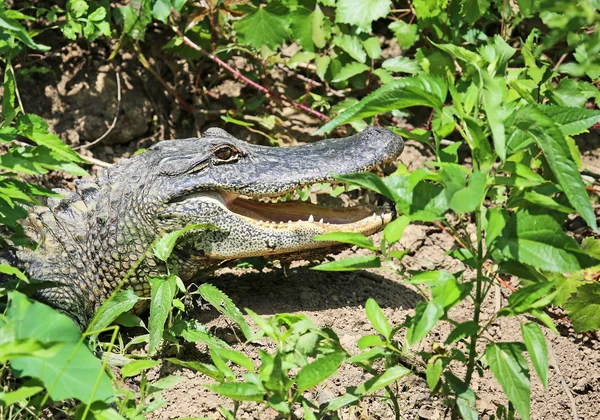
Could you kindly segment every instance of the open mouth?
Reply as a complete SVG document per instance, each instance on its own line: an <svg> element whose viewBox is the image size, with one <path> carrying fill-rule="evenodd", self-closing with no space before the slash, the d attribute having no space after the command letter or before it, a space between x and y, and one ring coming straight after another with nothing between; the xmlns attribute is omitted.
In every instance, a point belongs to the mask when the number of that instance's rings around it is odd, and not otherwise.
<svg viewBox="0 0 600 420"><path fill-rule="evenodd" d="M269 202L262 201L228 192L220 192L224 203L228 210L242 218L249 223L272 229L288 229L313 228L317 234L332 232L354 232L366 234L370 234L379 230L393 219L393 210L388 206L357 205L350 207L327 207L303 201Z"/></svg>

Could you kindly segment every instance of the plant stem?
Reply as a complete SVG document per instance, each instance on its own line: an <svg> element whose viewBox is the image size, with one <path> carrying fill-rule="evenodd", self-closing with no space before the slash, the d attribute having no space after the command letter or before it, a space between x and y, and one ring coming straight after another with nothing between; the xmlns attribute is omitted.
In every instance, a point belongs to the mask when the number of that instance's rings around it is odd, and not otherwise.
<svg viewBox="0 0 600 420"><path fill-rule="evenodd" d="M183 43L207 57L216 63L221 67L227 70L244 83L253 87L268 96L278 100L301 110L316 117L325 121L330 121L329 117L305 105L297 103L290 99L284 97L273 91L268 89L244 76L239 70L235 69L214 54L207 53L203 48L196 44L187 37L176 27L172 25L172 29L182 38Z"/></svg>
<svg viewBox="0 0 600 420"><path fill-rule="evenodd" d="M477 270L476 285L476 291L474 301L474 310L473 319L475 323L479 324L480 313L482 300L482 283L484 278L483 273L483 245L481 219L481 208L475 212L476 220L477 244L477 253L475 256ZM469 387L475 367L477 353L476 348L478 336L476 331L471 337L469 348L467 370L464 383Z"/></svg>

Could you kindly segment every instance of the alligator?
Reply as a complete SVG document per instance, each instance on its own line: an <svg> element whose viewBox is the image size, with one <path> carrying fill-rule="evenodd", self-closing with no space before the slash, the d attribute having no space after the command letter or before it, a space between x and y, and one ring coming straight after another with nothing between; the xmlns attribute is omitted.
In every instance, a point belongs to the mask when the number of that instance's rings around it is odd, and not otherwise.
<svg viewBox="0 0 600 420"><path fill-rule="evenodd" d="M71 316L83 329L88 325L98 308L118 287L131 288L140 296L150 296L149 279L166 271L166 267L150 251L157 237L187 227L191 228L179 238L171 257L178 267L178 274L184 282L192 280L200 270L227 260L256 256L277 257L333 247L336 242L315 242L312 237L329 232L356 232L368 235L375 233L392 220L394 210L384 206L325 207L302 201L285 201L272 199L316 183L337 182L333 176L369 171L398 157L404 148L402 139L386 129L371 127L356 135L291 147L271 147L248 144L217 128L208 129L201 138L162 141L143 152L107 169L98 178L76 180L75 191L60 189L61 198L49 198L45 206L36 206L23 223L28 233L38 244L37 249L18 248L3 259L24 270L31 279L53 282L59 286L40 290L36 298Z"/></svg>

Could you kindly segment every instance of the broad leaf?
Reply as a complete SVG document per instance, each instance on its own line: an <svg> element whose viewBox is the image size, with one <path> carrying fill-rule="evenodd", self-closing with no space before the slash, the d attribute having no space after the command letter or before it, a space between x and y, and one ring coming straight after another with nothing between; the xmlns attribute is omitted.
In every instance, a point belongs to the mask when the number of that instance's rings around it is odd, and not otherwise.
<svg viewBox="0 0 600 420"><path fill-rule="evenodd" d="M366 314L371 324L375 329L379 333L384 336L387 341L391 340L391 336L392 330L390 325L385 315L378 304L373 298L369 298L366 303L365 308Z"/></svg>
<svg viewBox="0 0 600 420"><path fill-rule="evenodd" d="M523 420L528 420L530 417L530 387L529 370L525 359L522 354L523 350L522 344L518 343L489 343L485 353L487 361L494 376L501 386L505 394L515 407L517 412Z"/></svg>
<svg viewBox="0 0 600 420"><path fill-rule="evenodd" d="M519 109L513 124L533 138L542 150L554 175L559 182L570 202L594 231L598 232L595 216L582 179L576 164L571 157L569 147L562 132L552 119L545 115L535 106L529 105Z"/></svg>
<svg viewBox="0 0 600 420"><path fill-rule="evenodd" d="M325 355L318 358L312 362L302 367L296 376L297 390L300 394L309 389L319 384L330 376L334 375L344 359L346 355L340 352L336 352L336 353Z"/></svg>
<svg viewBox="0 0 600 420"><path fill-rule="evenodd" d="M415 309L415 315L408 320L407 321L408 329L406 333L406 337L407 345L410 347L422 340L430 331L443 314L444 310L442 304L433 300L428 302L419 302Z"/></svg>
<svg viewBox="0 0 600 420"><path fill-rule="evenodd" d="M288 17L289 9L280 1L276 0L270 2L264 7L259 7L253 12L234 22L234 27L236 30L239 41L246 44L249 44L259 49L264 45L274 50L285 41L290 33L290 25Z"/></svg>
<svg viewBox="0 0 600 420"><path fill-rule="evenodd" d="M381 64L383 68L393 72L413 74L420 73L422 70L417 62L406 57L394 57L386 60Z"/></svg>
<svg viewBox="0 0 600 420"><path fill-rule="evenodd" d="M241 401L252 401L261 402L264 398L264 391L255 384L251 383L231 382L223 383L211 385L204 385L209 389L218 394L230 399Z"/></svg>
<svg viewBox="0 0 600 420"><path fill-rule="evenodd" d="M336 22L348 23L359 27L366 32L370 32L371 28L371 23L376 20L387 16L390 10L391 0L337 0L336 18Z"/></svg>
<svg viewBox="0 0 600 420"><path fill-rule="evenodd" d="M572 322L575 330L579 332L588 331L594 331L600 329L600 283L595 282L583 285L577 289L576 293L569 298L564 306L567 311Z"/></svg>
<svg viewBox="0 0 600 420"><path fill-rule="evenodd" d="M160 361L154 360L134 360L124 365L121 371L121 376L125 378L128 377L138 376L141 372L152 368L160 364Z"/></svg>
<svg viewBox="0 0 600 420"><path fill-rule="evenodd" d="M149 324L149 335L150 333L148 353L152 355L160 342L162 338L165 323L171 308L173 299L177 291L175 275L171 275L165 279L161 278L156 278L150 279L151 289L151 300Z"/></svg>
<svg viewBox="0 0 600 420"><path fill-rule="evenodd" d="M335 76L332 81L332 83L336 83L344 81L350 79L350 78L363 73L369 70L369 66L361 63L354 62L348 64L341 69Z"/></svg>
<svg viewBox="0 0 600 420"><path fill-rule="evenodd" d="M128 289L119 291L101 305L87 329L87 331L92 331L99 332L107 327L119 316L131 310L134 306L141 298L135 294L134 290Z"/></svg>
<svg viewBox="0 0 600 420"><path fill-rule="evenodd" d="M446 98L447 87L443 80L432 76L422 75L418 77L410 77L394 81L381 87L357 103L351 106L318 130L314 135L327 133L340 125L375 115L413 106L428 106L440 110Z"/></svg>
<svg viewBox="0 0 600 420"><path fill-rule="evenodd" d="M533 366L541 381L546 390L548 386L548 352L545 338L538 324L530 321L529 323L521 324L521 329L524 342L530 356Z"/></svg>

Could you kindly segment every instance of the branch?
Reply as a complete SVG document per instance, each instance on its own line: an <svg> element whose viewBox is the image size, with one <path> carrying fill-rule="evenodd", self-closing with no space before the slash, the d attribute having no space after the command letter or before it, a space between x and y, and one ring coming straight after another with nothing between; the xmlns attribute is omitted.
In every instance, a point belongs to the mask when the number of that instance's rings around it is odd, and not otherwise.
<svg viewBox="0 0 600 420"><path fill-rule="evenodd" d="M184 35L179 28L172 26L173 31L177 33L181 37L184 44L193 49L199 52L213 61L221 67L229 71L234 76L246 84L253 87L267 96L288 104L305 112L325 121L330 121L329 117L302 104L300 104L282 96L277 93L262 86L251 80L242 74L239 70L235 69L214 54L209 53Z"/></svg>

